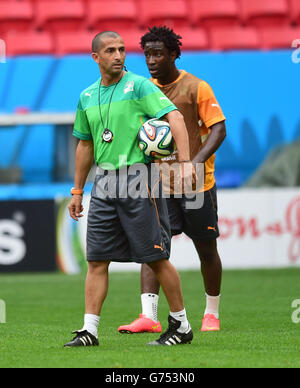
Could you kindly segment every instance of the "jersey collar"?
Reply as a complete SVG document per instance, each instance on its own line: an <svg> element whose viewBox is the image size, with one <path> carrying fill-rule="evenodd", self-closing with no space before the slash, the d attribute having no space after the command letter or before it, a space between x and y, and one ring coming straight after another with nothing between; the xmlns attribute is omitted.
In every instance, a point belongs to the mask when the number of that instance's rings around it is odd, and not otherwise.
<svg viewBox="0 0 300 388"><path fill-rule="evenodd" d="M169 84L163 85L160 84L157 79L150 78L151 81L157 86L161 88L169 86L174 84L180 81L187 73L185 70L180 70L180 74L176 80Z"/></svg>

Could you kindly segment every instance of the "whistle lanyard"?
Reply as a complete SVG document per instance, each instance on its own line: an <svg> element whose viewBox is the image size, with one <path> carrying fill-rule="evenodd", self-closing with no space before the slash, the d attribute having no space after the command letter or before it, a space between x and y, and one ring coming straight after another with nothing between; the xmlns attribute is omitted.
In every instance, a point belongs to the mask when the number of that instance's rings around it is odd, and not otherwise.
<svg viewBox="0 0 300 388"><path fill-rule="evenodd" d="M107 123L105 128L103 117L102 115L101 104L101 82L100 80L99 87L98 96L99 112L100 118L104 131L103 133L108 131L112 133L109 129L108 127L109 125L109 116L112 99L115 91L118 85L122 79L123 77L115 84L115 85L113 90L111 94L108 106L107 115Z"/></svg>

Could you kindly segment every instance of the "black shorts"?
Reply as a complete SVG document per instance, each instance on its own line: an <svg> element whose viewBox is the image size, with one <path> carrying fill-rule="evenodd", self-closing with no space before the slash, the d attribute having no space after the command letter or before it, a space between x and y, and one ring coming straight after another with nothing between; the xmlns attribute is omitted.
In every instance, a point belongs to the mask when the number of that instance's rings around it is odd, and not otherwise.
<svg viewBox="0 0 300 388"><path fill-rule="evenodd" d="M216 186L213 187L213 188L203 193L198 194L199 197L204 195L203 206L197 209L188 209L186 205L191 200L185 196L182 198L174 198L173 196L167 200L169 216L171 225L172 235L177 235L183 232L193 240L211 240L219 238L218 220L218 216Z"/></svg>
<svg viewBox="0 0 300 388"><path fill-rule="evenodd" d="M140 184L146 186L146 197L134 198L125 195L121 195L119 188L113 193L117 195L102 195L104 191L100 188L106 178L100 175L96 175L91 197L88 217L87 238L87 261L107 261L144 263L156 261L162 259L169 259L170 254L171 234L166 199L162 198L151 198L151 180L149 171L149 177ZM120 171L116 170L116 184L118 188L122 186L120 182ZM127 175L127 186L134 182L134 176ZM150 171L150 164L146 167ZM155 185L161 184L158 180ZM124 173L124 169L120 170Z"/></svg>

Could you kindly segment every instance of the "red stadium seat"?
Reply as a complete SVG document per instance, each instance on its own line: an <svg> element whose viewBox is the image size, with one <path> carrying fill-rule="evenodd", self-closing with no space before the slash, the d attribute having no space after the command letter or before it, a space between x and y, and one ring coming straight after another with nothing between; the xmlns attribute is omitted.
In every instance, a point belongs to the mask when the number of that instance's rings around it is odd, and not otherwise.
<svg viewBox="0 0 300 388"><path fill-rule="evenodd" d="M0 32L3 33L11 31L20 31L24 30L29 29L34 17L32 5L30 1L25 1L9 0L11 1L0 2Z"/></svg>
<svg viewBox="0 0 300 388"><path fill-rule="evenodd" d="M127 52L142 52L141 45L140 47L140 43L141 37L148 31L144 30L135 29L133 30L120 30L118 31L123 38Z"/></svg>
<svg viewBox="0 0 300 388"><path fill-rule="evenodd" d="M225 50L248 49L258 49L260 45L258 33L256 29L251 27L221 27L210 30L210 48L217 51L220 50Z"/></svg>
<svg viewBox="0 0 300 388"><path fill-rule="evenodd" d="M96 34L91 32L86 31L72 32L68 31L66 32L62 32L55 34L55 52L57 55L78 54L86 54L92 52L92 41Z"/></svg>
<svg viewBox="0 0 300 388"><path fill-rule="evenodd" d="M52 54L54 51L54 45L51 34L47 32L36 32L30 31L28 32L11 32L7 34L5 38L7 51L7 55L15 56L17 55L40 54Z"/></svg>
<svg viewBox="0 0 300 388"><path fill-rule="evenodd" d="M84 29L85 23L85 8L81 0L43 0L37 2L35 7L36 9L36 27L54 32L61 31L76 31Z"/></svg>
<svg viewBox="0 0 300 388"><path fill-rule="evenodd" d="M240 0L242 18L245 24L254 26L258 27L277 26L277 27L284 24L286 25L290 23L289 14L289 9L287 0L246 0Z"/></svg>
<svg viewBox="0 0 300 388"><path fill-rule="evenodd" d="M192 51L197 50L204 50L209 49L209 43L207 33L205 29L195 28L196 29L186 28L180 28L175 31L178 35L182 36L181 43L182 41L182 50L188 50Z"/></svg>
<svg viewBox="0 0 300 388"><path fill-rule="evenodd" d="M139 10L139 22L141 26L146 27L157 25L165 25L171 28L175 29L179 27L189 27L188 12L187 4L185 0L138 0Z"/></svg>
<svg viewBox="0 0 300 388"><path fill-rule="evenodd" d="M105 30L109 30L118 31L120 29L135 28L137 24L137 20L138 16L135 1L133 0L91 0L87 2L87 13L88 27L96 29L100 32Z"/></svg>
<svg viewBox="0 0 300 388"><path fill-rule="evenodd" d="M55 53L61 56L61 55L86 53L87 54L92 52L92 41L96 34L96 32L81 31L83 32L65 32L56 34L55 43ZM126 51L131 52L141 52L142 50L139 43L142 35L146 32L137 29L133 30L133 29L119 30L118 31L122 37L125 43Z"/></svg>
<svg viewBox="0 0 300 388"><path fill-rule="evenodd" d="M292 22L297 24L300 25L300 1L298 0L289 0L290 16L290 18Z"/></svg>
<svg viewBox="0 0 300 388"><path fill-rule="evenodd" d="M288 26L286 27L282 27L279 29L276 27L268 27L260 30L260 40L262 49L272 49L287 48L291 49L292 42L299 38L300 41L300 27L296 28Z"/></svg>
<svg viewBox="0 0 300 388"><path fill-rule="evenodd" d="M200 27L212 28L215 27L239 25L241 23L240 16L240 10L238 4L236 0L187 0L190 6L190 19L193 25L196 25Z"/></svg>

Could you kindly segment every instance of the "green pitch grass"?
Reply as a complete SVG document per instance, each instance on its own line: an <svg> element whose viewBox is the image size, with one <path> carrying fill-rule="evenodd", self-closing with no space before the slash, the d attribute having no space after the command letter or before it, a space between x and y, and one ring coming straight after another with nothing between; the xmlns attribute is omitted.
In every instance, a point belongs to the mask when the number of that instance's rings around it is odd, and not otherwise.
<svg viewBox="0 0 300 388"><path fill-rule="evenodd" d="M300 298L300 269L286 269L282 270L224 271L222 292L221 313L222 330L218 333L200 333L201 321L205 302L203 284L199 272L181 272L186 309L196 337L191 345L171 347L147 347L146 343L157 338L156 334L125 335L117 332L118 325L128 323L140 314L139 273L111 273L109 294L103 309L100 327L100 348L64 349L63 344L72 338L71 331L82 327L84 310L84 276L67 276L59 274L17 275L0 275L0 298L6 302L6 324L0 324L0 367L26 368L49 367L144 368L173 368L244 367L281 368L300 367L300 325L292 322L292 301ZM168 308L165 298L161 295L159 310L160 319L165 330L168 314Z"/></svg>

